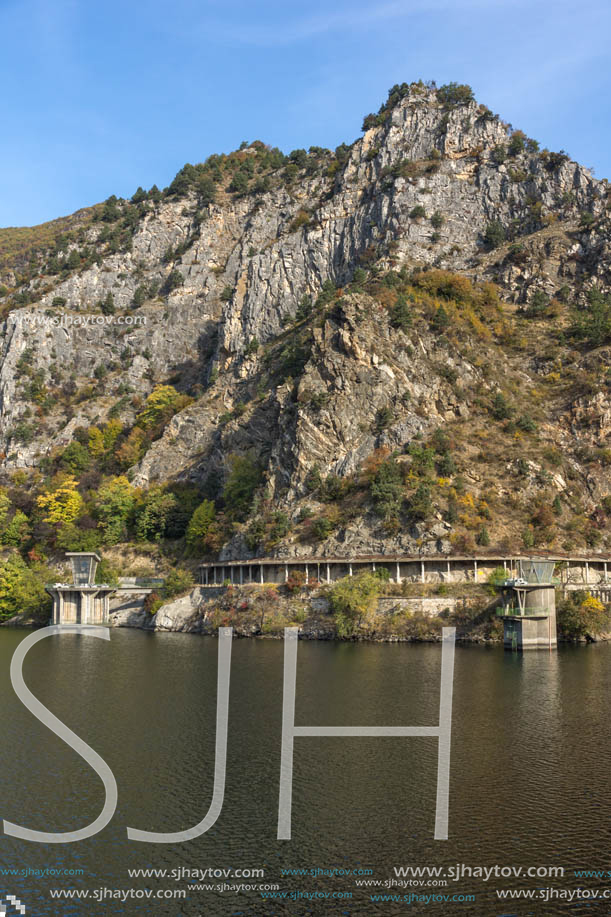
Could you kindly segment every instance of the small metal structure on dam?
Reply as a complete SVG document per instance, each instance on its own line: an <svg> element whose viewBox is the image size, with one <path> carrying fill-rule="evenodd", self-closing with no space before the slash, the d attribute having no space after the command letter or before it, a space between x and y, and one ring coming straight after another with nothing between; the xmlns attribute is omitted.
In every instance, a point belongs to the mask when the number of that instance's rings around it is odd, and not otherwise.
<svg viewBox="0 0 611 917"><path fill-rule="evenodd" d="M56 583L45 587L53 599L52 624L58 625L69 624L104 624L108 622L109 612L109 598L116 590L111 585L95 583L96 571L100 558L95 552L67 552L66 557L70 558L73 578L72 584Z"/></svg>
<svg viewBox="0 0 611 917"><path fill-rule="evenodd" d="M555 586L552 581L555 562L544 558L528 558L518 560L518 577L506 580L504 585L509 591L510 604L503 606L499 613L503 617L504 629L504 645L506 649L518 650L544 648L552 649L557 646L555 598Z"/></svg>

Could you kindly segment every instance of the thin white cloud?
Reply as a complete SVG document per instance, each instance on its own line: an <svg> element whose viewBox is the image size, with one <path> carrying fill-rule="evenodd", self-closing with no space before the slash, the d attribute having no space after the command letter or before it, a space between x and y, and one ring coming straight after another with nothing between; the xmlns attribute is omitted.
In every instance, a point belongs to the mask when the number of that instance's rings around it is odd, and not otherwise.
<svg viewBox="0 0 611 917"><path fill-rule="evenodd" d="M205 22L206 35L208 39L265 47L288 45L338 30L358 30L378 24L415 15L439 12L473 12L490 10L490 0L394 0L389 2L356 9L352 6L314 16L266 25L244 22L237 24L217 20ZM507 8L525 7L532 9L532 0L494 0L494 12Z"/></svg>

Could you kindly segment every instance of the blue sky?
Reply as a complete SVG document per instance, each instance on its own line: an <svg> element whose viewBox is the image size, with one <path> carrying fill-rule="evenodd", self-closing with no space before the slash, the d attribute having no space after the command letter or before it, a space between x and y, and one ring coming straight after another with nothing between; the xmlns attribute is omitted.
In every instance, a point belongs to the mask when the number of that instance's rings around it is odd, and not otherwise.
<svg viewBox="0 0 611 917"><path fill-rule="evenodd" d="M378 108L393 83L421 78L471 83L478 99L549 148L565 150L601 177L611 177L611 74L609 48L611 5L605 0L409 0L337 0L333 3L223 0L0 0L2 142L0 146L0 226L33 224L65 214L114 194L129 197L138 185L165 187L185 161L199 162L211 153L234 150L242 140L261 139L288 152L295 147L334 146L358 137L363 115Z"/></svg>

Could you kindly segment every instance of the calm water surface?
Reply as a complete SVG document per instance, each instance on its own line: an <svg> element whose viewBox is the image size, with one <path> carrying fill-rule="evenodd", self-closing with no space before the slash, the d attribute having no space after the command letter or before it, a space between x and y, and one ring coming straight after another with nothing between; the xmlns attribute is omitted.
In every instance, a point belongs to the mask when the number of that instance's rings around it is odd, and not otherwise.
<svg viewBox="0 0 611 917"><path fill-rule="evenodd" d="M456 647L449 841L433 841L437 744L434 738L302 738L295 741L293 840L276 841L282 693L283 642L244 639L233 643L227 780L224 807L217 823L205 836L181 845L153 845L127 841L126 826L154 831L180 831L198 822L209 808L213 778L217 640L193 636L112 630L110 643L75 635L48 638L30 652L24 671L29 688L108 762L119 784L119 805L112 823L94 839L71 845L38 845L0 835L0 893L19 895L32 915L230 915L473 914L484 915L611 914L611 906L582 902L501 903L494 895L495 888L605 888L599 882L575 879L573 869L611 869L611 646L603 645L513 656L498 648ZM439 645L360 645L300 642L298 654L297 725L437 725L441 650ZM25 631L0 630L2 818L45 832L75 830L97 817L104 792L96 773L17 702L10 685L8 664ZM458 863L474 866L563 866L565 879L464 879L441 890L445 894L475 894L476 903L378 904L349 877L281 877L282 868L371 868L375 879L391 879L394 865L448 866ZM285 892L353 892L352 900L262 900L258 892L197 891L189 881L129 879L127 868L210 868L264 868L265 879L228 881L275 883ZM101 889L188 888L186 901L121 902L115 900L60 903L49 898L49 888ZM6 869L83 869L82 876L50 878L6 874ZM377 892L403 894L406 889L381 889Z"/></svg>

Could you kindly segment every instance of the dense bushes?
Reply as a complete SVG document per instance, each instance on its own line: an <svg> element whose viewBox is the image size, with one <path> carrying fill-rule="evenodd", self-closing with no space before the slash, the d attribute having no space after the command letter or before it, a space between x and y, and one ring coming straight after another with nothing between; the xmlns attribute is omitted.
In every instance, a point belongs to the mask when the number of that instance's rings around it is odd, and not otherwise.
<svg viewBox="0 0 611 917"><path fill-rule="evenodd" d="M488 224L485 230L483 237L484 243L488 249L493 249L502 244L506 239L506 230L500 222L495 221Z"/></svg>
<svg viewBox="0 0 611 917"><path fill-rule="evenodd" d="M370 494L376 510L379 515L385 519L396 519L399 514L403 498L403 481L400 468L397 462L391 458L381 464L373 477L370 486Z"/></svg>
<svg viewBox="0 0 611 917"><path fill-rule="evenodd" d="M592 288L587 295L587 304L585 308L574 311L573 323L570 332L574 339L582 342L589 347L597 347L611 342L611 295L606 295L596 288Z"/></svg>
<svg viewBox="0 0 611 917"><path fill-rule="evenodd" d="M186 537L187 543L195 552L204 550L207 546L206 540L216 515L215 506L212 500L205 499L195 510L188 524L186 532Z"/></svg>
<svg viewBox="0 0 611 917"><path fill-rule="evenodd" d="M262 469L253 455L234 455L230 457L230 471L223 489L223 498L228 515L235 520L242 521L247 517L253 502L255 492L262 480Z"/></svg>
<svg viewBox="0 0 611 917"><path fill-rule="evenodd" d="M344 578L336 582L329 591L329 597L330 607L335 617L335 622L338 635L342 637L347 637L352 635L357 631L370 625L376 613L378 598L388 577L388 571L381 570L374 573L363 572L351 577Z"/></svg>
<svg viewBox="0 0 611 917"><path fill-rule="evenodd" d="M391 310L391 325L396 328L406 332L410 329L413 320L412 311L407 298L404 294L399 294L395 303Z"/></svg>
<svg viewBox="0 0 611 917"><path fill-rule="evenodd" d="M35 562L29 566L19 555L15 554L0 563L0 622L21 613L43 624L50 616L52 600L45 590L45 584L55 579L57 574L40 562Z"/></svg>
<svg viewBox="0 0 611 917"><path fill-rule="evenodd" d="M160 590L151 592L146 598L144 604L144 610L153 616L157 612L162 605L173 598L189 591L193 588L194 584L193 576L191 572L182 568L174 568L166 577L163 585Z"/></svg>
<svg viewBox="0 0 611 917"><path fill-rule="evenodd" d="M459 84L455 82L451 82L443 85L437 89L437 98L444 106L450 108L470 103L475 101L472 88L466 84Z"/></svg>
<svg viewBox="0 0 611 917"><path fill-rule="evenodd" d="M560 633L568 639L574 640L595 637L604 632L611 631L611 609L587 592L577 591L569 593L559 604L557 611L557 620Z"/></svg>

